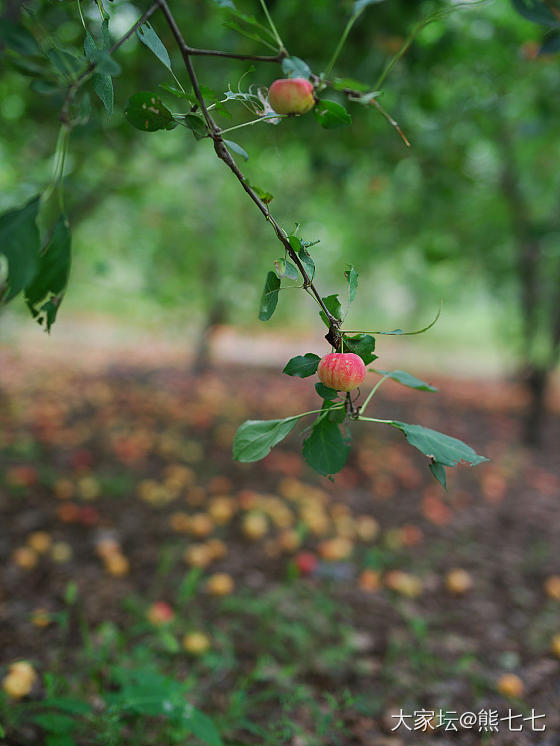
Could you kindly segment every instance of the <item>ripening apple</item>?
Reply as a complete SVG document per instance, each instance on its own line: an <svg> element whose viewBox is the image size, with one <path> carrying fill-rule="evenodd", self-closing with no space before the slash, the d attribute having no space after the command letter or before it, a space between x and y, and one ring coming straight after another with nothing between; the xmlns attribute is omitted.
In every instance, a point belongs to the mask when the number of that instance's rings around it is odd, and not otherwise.
<svg viewBox="0 0 560 746"><path fill-rule="evenodd" d="M149 622L156 626L165 624L173 620L174 614L172 607L167 603L163 601L156 601L149 608L146 615Z"/></svg>
<svg viewBox="0 0 560 746"><path fill-rule="evenodd" d="M319 363L317 371L320 381L326 386L337 391L342 391L349 392L356 388L364 381L366 374L366 367L361 357L354 353L335 353L326 354Z"/></svg>
<svg viewBox="0 0 560 746"><path fill-rule="evenodd" d="M315 105L315 101L312 84L305 78L288 78L286 79L278 79L273 82L269 89L269 103L276 113L281 114L304 114L311 110Z"/></svg>

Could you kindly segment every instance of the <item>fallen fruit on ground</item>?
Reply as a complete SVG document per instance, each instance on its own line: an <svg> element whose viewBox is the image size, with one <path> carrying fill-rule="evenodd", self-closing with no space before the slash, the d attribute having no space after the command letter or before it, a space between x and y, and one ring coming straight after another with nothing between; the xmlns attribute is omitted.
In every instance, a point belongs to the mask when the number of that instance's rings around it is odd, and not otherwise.
<svg viewBox="0 0 560 746"><path fill-rule="evenodd" d="M200 632L191 632L193 633L188 633L183 637L182 644L183 648L192 655L199 655L205 653L210 647L210 641L207 636Z"/></svg>
<svg viewBox="0 0 560 746"><path fill-rule="evenodd" d="M19 699L26 696L30 693L37 676L33 666L25 661L19 661L10 666L7 674L2 681L2 688L12 699Z"/></svg>
<svg viewBox="0 0 560 746"><path fill-rule="evenodd" d="M233 592L234 586L234 582L232 577L225 573L217 573L209 577L206 585L206 589L209 594L217 596L223 596L228 595Z"/></svg>
<svg viewBox="0 0 560 746"><path fill-rule="evenodd" d="M445 580L446 589L451 593L457 595L463 595L472 589L473 584L473 580L470 574L466 570L459 568L454 568L447 573Z"/></svg>
<svg viewBox="0 0 560 746"><path fill-rule="evenodd" d="M169 622L173 620L174 616L173 610L169 604L163 601L154 602L149 608L146 616L150 622L155 625L161 625Z"/></svg>
<svg viewBox="0 0 560 746"><path fill-rule="evenodd" d="M508 673L501 676L497 683L497 688L500 693L506 697L517 698L521 697L523 695L524 687L522 680L517 675L512 673Z"/></svg>

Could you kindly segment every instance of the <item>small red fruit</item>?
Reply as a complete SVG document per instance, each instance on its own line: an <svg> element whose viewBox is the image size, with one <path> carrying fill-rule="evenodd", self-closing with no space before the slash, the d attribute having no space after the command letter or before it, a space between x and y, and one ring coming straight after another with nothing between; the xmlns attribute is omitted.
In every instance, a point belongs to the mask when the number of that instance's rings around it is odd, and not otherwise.
<svg viewBox="0 0 560 746"><path fill-rule="evenodd" d="M302 575L312 575L316 569L318 564L318 560L315 554L308 552L301 552L296 556L295 561L297 567L299 571Z"/></svg>
<svg viewBox="0 0 560 746"><path fill-rule="evenodd" d="M269 103L276 113L281 114L304 114L311 110L315 105L315 101L312 84L304 78L276 79L269 88Z"/></svg>
<svg viewBox="0 0 560 746"><path fill-rule="evenodd" d="M169 604L163 601L154 602L149 608L146 616L152 624L156 626L165 624L173 620L174 616L173 610Z"/></svg>
<svg viewBox="0 0 560 746"><path fill-rule="evenodd" d="M347 392L356 388L364 381L366 374L366 367L361 357L353 353L330 353L323 357L319 363L317 371L320 381L326 386L334 390Z"/></svg>

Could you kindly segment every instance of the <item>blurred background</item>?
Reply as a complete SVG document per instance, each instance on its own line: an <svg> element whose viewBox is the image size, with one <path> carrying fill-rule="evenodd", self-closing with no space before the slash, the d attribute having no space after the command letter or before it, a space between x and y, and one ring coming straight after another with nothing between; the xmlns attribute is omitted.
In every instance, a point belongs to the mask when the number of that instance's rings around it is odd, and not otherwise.
<svg viewBox="0 0 560 746"><path fill-rule="evenodd" d="M427 336L399 342L399 350L426 365L456 373L519 377L530 387L536 410L541 408L543 381L557 362L559 337L557 115L558 61L553 54L540 53L546 29L525 19L506 3L397 2L368 10L354 29L336 71L372 86L408 36L438 11L450 11L419 30L414 41L384 82L381 103L400 124L413 146L409 149L373 107L353 107L352 127L323 132L312 117L237 130L237 141L250 153L245 175L274 195L272 211L287 229L298 222L306 239L321 241L315 250L322 293L339 292L346 262L360 270L360 292L351 319L357 329L419 328L433 318L442 300L442 317ZM201 339L213 325L233 325L240 335L302 332L321 341L321 326L304 295L290 290L267 328L255 321L263 277L278 252L268 226L215 157L210 142L197 142L180 129L139 135L122 117L127 98L139 89L158 89L170 106L174 99L157 86L174 81L134 36L119 52L123 72L115 79L116 109L109 122L103 109L95 105L88 124L74 130L66 167L67 208L74 232L72 279L54 339L63 338L77 323L101 323L99 337L107 338L107 324L140 334L149 330L183 345L192 360L203 353ZM40 95L15 66L4 65L0 96L2 123L1 208L20 204L48 182L57 135L60 94ZM288 44L316 70L323 68L346 20L349 5L327 2L279 3L272 8ZM177 9L178 17L201 47L254 52L256 43L223 26L219 7L209 2ZM201 58L196 61L203 84L218 91L242 86L271 84L278 71L262 63L249 73L250 63ZM56 27L60 41L81 53L82 26L67 3L36 5L37 23L44 33ZM57 345L20 324L21 302L2 312L4 339L28 335L45 347ZM111 32L116 39L138 16L141 9L124 2L112 2ZM84 12L92 21L99 16L95 4L85 3ZM238 103L234 124L245 119ZM272 362L267 347L259 363ZM180 59L172 52L175 70L181 71ZM5 11L17 15L17 2ZM251 2L241 8L254 13Z"/></svg>
<svg viewBox="0 0 560 746"><path fill-rule="evenodd" d="M471 470L457 468L447 494L432 484L423 460L394 434L375 431L357 438L357 449L334 485L313 475L297 454L297 435L255 468L230 462L233 432L245 418L285 416L317 403L311 384L279 375L290 356L327 352L323 326L308 295L291 289L280 294L277 312L266 325L256 319L264 278L281 251L272 231L206 140L198 142L185 129L140 133L123 118L127 98L139 90L157 90L172 111L183 105L158 86L174 82L135 36L115 54L123 71L115 79L115 109L110 121L96 97L88 122L73 130L65 168L66 207L74 235L70 285L50 337L32 321L21 297L0 310L1 487L3 573L0 588L0 637L5 665L23 657L51 675L31 697L76 698L93 709L65 714L77 720L64 739L45 722L0 700L9 745L34 742L46 727L50 744L180 742L193 722L160 726L154 720L168 715L129 707L133 668L171 699L178 694L163 674L186 681L191 702L211 713L224 744L400 744L408 733L390 731L400 707L495 707L547 711L551 745L558 736L560 567L558 560L560 295L559 32L529 19L531 3L395 0L369 6L353 29L335 70L371 88L409 37L414 39L383 82L379 100L409 138L410 149L374 107L349 106L353 120L350 127L323 131L312 115L239 129L232 136L250 155L240 166L249 181L272 193L271 212L288 231L298 222L313 251L321 294L345 293L344 271L350 263L360 272L358 293L348 320L355 330L420 329L443 307L437 324L420 336L376 338L380 368L402 368L438 384L441 394L411 393L387 382L376 414L421 423L464 439L493 462ZM0 69L0 212L20 205L49 184L63 96L31 82L27 71L8 53ZM319 72L325 68L353 5L340 0L269 0L268 6L289 50ZM74 2L17 2L3 0L1 18L24 22L43 41L51 36L81 56L84 31ZM224 25L219 2L170 3L189 44L250 54L268 52ZM280 74L277 66L201 57L194 60L201 84L217 91L269 85ZM145 5L109 1L111 38L118 39L145 10ZM81 737L79 723L110 704L114 727ZM208 574L215 570L234 578L237 591L204 595ZM170 51L175 73L186 86L180 55L157 13L152 24ZM465 732L452 743L509 744L508 735ZM71 648L77 670L91 672L91 684L75 683L65 658ZM81 2L87 26L100 25L97 5ZM183 640L188 631L208 634L198 653ZM239 104L232 120L216 117L224 128L252 118ZM263 20L258 2L238 0L238 8ZM173 616L161 619L149 609L164 599ZM535 743L530 726L514 743ZM188 550L215 540L214 550ZM258 630L249 644L245 629Z"/></svg>

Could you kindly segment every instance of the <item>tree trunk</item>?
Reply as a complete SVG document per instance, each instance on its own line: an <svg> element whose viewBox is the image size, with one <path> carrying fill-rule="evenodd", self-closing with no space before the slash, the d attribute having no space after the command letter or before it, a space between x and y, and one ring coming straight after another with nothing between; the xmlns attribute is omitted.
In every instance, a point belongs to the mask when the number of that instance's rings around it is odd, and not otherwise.
<svg viewBox="0 0 560 746"><path fill-rule="evenodd" d="M212 337L218 326L224 323L227 317L227 312L223 299L219 298L214 303L207 312L206 320L200 331L197 342L194 346L195 351L191 370L193 374L199 375L211 368L211 361L210 350Z"/></svg>
<svg viewBox="0 0 560 746"><path fill-rule="evenodd" d="M547 386L550 372L546 369L535 367L531 367L526 378L526 384L530 397L528 407L525 416L523 440L526 445L533 448L539 446L541 442L543 425L546 412L546 400Z"/></svg>

